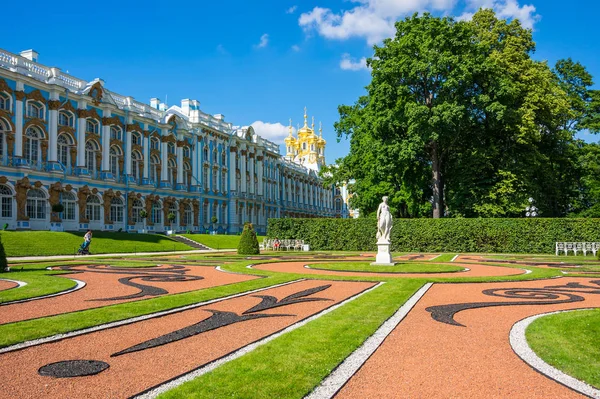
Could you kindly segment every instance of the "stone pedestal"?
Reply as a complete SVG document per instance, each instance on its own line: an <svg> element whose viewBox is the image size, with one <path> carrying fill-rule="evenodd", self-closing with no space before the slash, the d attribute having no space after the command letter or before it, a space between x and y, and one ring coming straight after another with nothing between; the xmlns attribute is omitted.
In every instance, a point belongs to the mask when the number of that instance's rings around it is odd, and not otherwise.
<svg viewBox="0 0 600 399"><path fill-rule="evenodd" d="M392 260L392 255L390 249L390 242L377 242L378 250L375 262L371 263L371 265L378 266L393 266L396 264Z"/></svg>

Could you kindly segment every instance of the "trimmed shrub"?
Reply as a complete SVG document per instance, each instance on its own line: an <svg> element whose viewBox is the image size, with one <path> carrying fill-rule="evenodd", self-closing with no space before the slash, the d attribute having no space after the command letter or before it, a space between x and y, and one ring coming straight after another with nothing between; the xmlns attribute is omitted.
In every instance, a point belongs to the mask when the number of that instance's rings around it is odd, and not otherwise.
<svg viewBox="0 0 600 399"><path fill-rule="evenodd" d="M4 247L3 243L2 245L1 236L0 238L0 273L3 272L7 271L8 267L7 259Z"/></svg>
<svg viewBox="0 0 600 399"><path fill-rule="evenodd" d="M255 255L260 253L259 246L256 234L251 223L245 223L244 226L237 249L237 253L243 255Z"/></svg>
<svg viewBox="0 0 600 399"><path fill-rule="evenodd" d="M461 219L395 219L391 235L392 251L444 252L491 252L514 253L555 253L555 241L600 242L600 219L580 218L575 219L557 218L499 219L485 218ZM367 218L351 219L269 219L267 238L292 239L303 239L315 250L330 250L369 251L376 250L376 220Z"/></svg>

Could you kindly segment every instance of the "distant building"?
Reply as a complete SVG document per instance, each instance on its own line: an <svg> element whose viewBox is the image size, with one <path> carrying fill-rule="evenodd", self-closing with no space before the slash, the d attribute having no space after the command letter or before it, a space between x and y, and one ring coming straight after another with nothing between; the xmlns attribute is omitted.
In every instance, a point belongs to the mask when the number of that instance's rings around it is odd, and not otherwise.
<svg viewBox="0 0 600 399"><path fill-rule="evenodd" d="M80 230L84 229L163 232L167 230L203 232L214 229L220 233L236 233L242 230L244 222L251 221L259 233L265 233L268 218L289 217L333 217L338 213L334 211L334 188L323 184L317 173L324 162L325 141L306 125L298 131L299 136L293 143L294 153L281 157L278 145L259 136L251 126L232 126L222 114L210 115L201 111L199 100L183 99L180 106L168 106L155 97L148 105L109 90L102 79L85 81L64 73L60 69L39 64L37 51L29 50L17 55L0 49L0 223L6 223L10 229L61 230ZM52 212L58 203L65 208L60 212Z"/></svg>

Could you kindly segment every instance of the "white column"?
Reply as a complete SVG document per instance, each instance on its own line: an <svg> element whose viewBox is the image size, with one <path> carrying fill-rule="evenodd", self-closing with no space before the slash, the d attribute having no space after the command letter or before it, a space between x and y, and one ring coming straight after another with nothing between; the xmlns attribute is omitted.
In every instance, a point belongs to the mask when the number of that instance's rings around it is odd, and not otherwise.
<svg viewBox="0 0 600 399"><path fill-rule="evenodd" d="M287 201L292 201L293 203L294 199L292 197L292 177L291 175L287 177L287 184L288 192Z"/></svg>
<svg viewBox="0 0 600 399"><path fill-rule="evenodd" d="M161 181L168 181L168 147L167 142L161 142L161 178L160 176ZM168 133L168 129L166 128L162 128L162 135L161 139L167 137Z"/></svg>
<svg viewBox="0 0 600 399"><path fill-rule="evenodd" d="M183 148L178 142L177 145L176 149L177 161L177 184L183 184Z"/></svg>
<svg viewBox="0 0 600 399"><path fill-rule="evenodd" d="M237 172L236 167L236 158L238 149L236 148L234 151L234 147L230 147L229 152L229 179L230 191L234 191L237 190L236 183L236 176ZM231 213L233 208L230 203L229 207ZM234 215L235 213L235 209L233 209Z"/></svg>
<svg viewBox="0 0 600 399"><path fill-rule="evenodd" d="M249 167L250 181L250 185L249 190L250 194L255 194L256 196L255 190L255 186L254 182L255 174L256 154L254 152L252 156L251 157L249 153Z"/></svg>
<svg viewBox="0 0 600 399"><path fill-rule="evenodd" d="M48 132L49 130L48 147L48 162L57 162L57 143L58 121L58 107L55 109L50 109L49 111ZM55 101L58 106L60 104L59 93L51 91L50 96L51 103Z"/></svg>
<svg viewBox="0 0 600 399"><path fill-rule="evenodd" d="M24 85L22 82L16 81L16 88L17 90L16 95L17 99L15 102L15 146L14 157L23 157L23 113Z"/></svg>
<svg viewBox="0 0 600 399"><path fill-rule="evenodd" d="M191 153L192 159L192 185L194 186L198 186L200 179L200 173L198 165L199 165L198 158L198 153L199 155L198 149L199 143L198 136L194 134L193 148Z"/></svg>
<svg viewBox="0 0 600 399"><path fill-rule="evenodd" d="M247 154L246 150L241 150L241 165L240 169L241 175L241 192L248 192L247 186L246 175L246 164Z"/></svg>
<svg viewBox="0 0 600 399"><path fill-rule="evenodd" d="M264 186L263 179L264 175L263 156L261 155L256 157L257 172L258 178L258 191L257 195L264 196Z"/></svg>
<svg viewBox="0 0 600 399"><path fill-rule="evenodd" d="M144 124L143 145L143 172L142 181L147 181L149 178L150 156L150 147L149 128L148 124Z"/></svg>
<svg viewBox="0 0 600 399"><path fill-rule="evenodd" d="M110 170L110 125L104 122L107 120L105 119L103 121L101 142L102 140L102 151L103 155L102 160L102 172L106 172ZM104 118L110 118L111 116L111 111L108 109L103 109L103 114ZM118 178L118 175L113 177Z"/></svg>
<svg viewBox="0 0 600 399"><path fill-rule="evenodd" d="M127 130L127 125L131 124L131 119L126 121L125 144L125 173L128 177L132 174L131 169L132 171L132 132Z"/></svg>
<svg viewBox="0 0 600 399"><path fill-rule="evenodd" d="M86 110L87 103L81 99L78 103L78 108L77 131L77 167L85 167L85 134L87 117L85 117L82 115Z"/></svg>

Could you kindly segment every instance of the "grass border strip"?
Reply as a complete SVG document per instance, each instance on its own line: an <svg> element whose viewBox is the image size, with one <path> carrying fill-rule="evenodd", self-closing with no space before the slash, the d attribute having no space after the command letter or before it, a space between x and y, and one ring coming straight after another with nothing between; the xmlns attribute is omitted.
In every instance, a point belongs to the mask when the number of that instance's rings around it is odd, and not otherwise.
<svg viewBox="0 0 600 399"><path fill-rule="evenodd" d="M238 358L275 339L285 334L303 326L312 321L333 311L358 298L367 293L371 292L386 282L380 282L337 304L327 308L318 313L313 315L287 327L264 338L249 344L225 356L197 369L155 387L143 393L131 397L130 399L151 399L155 398L159 395L168 391L211 371L224 364Z"/></svg>
<svg viewBox="0 0 600 399"><path fill-rule="evenodd" d="M75 287L62 291L51 294L36 297L28 298L5 302L0 303L0 306L10 305L15 304L29 302L58 296L68 294L81 289L88 285L83 281L71 278L65 278L76 283Z"/></svg>
<svg viewBox="0 0 600 399"><path fill-rule="evenodd" d="M334 397L346 384L350 379L366 362L380 346L389 335L408 314L417 303L431 287L434 283L426 283L414 294L387 320L376 330L374 334L370 337L357 349L349 356L307 396L304 397L307 399L329 399Z"/></svg>
<svg viewBox="0 0 600 399"><path fill-rule="evenodd" d="M28 283L17 280L2 278L0 278L0 281L5 281L15 283L17 284L17 287L8 288L10 289L14 289L22 287L27 285ZM6 289L5 291L7 291Z"/></svg>
<svg viewBox="0 0 600 399"><path fill-rule="evenodd" d="M517 356L536 371L557 382L577 392L592 398L600 398L600 390L563 372L547 363L538 356L531 348L527 342L525 332L528 326L534 321L539 318L555 314L587 310L593 310L597 308L584 308L582 309L574 309L549 312L531 316L521 320L513 325L510 331L509 336L510 345Z"/></svg>
<svg viewBox="0 0 600 399"><path fill-rule="evenodd" d="M0 349L0 354L21 350L26 348L52 342L60 341L66 339L95 332L114 328L154 318L162 317L168 315L177 313L203 306L209 304L250 294L268 289L279 287L306 280L305 278L301 278L283 283L248 291L242 292L225 297L219 298L184 306L144 315L105 324L101 324L96 326L63 334L59 334L52 336L29 341L22 342L18 344L8 346Z"/></svg>

